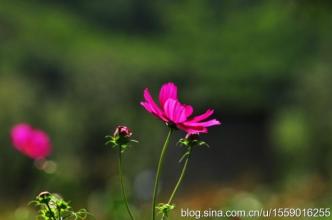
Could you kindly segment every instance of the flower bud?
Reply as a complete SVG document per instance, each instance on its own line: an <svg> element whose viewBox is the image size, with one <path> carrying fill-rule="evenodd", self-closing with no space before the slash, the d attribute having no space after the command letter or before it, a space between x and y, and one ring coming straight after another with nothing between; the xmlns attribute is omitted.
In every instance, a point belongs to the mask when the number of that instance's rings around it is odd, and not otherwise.
<svg viewBox="0 0 332 220"><path fill-rule="evenodd" d="M52 194L46 191L43 192L42 192L37 196L39 197L43 197L41 198L47 197L51 195Z"/></svg>
<svg viewBox="0 0 332 220"><path fill-rule="evenodd" d="M114 131L114 136L119 136L127 138L130 138L132 136L132 132L131 131L128 127L124 126L117 126L115 132Z"/></svg>
<svg viewBox="0 0 332 220"><path fill-rule="evenodd" d="M185 137L185 139L190 140L188 141L199 140L199 134L191 133L193 134L188 133Z"/></svg>
<svg viewBox="0 0 332 220"><path fill-rule="evenodd" d="M46 191L45 192L41 192L37 197L37 198L39 201L40 202L44 204L48 204L50 202L51 198L51 193L50 193Z"/></svg>
<svg viewBox="0 0 332 220"><path fill-rule="evenodd" d="M110 144L111 145L114 147L112 148L119 147L121 152L122 153L126 150L130 143L131 142L136 142L137 144L137 141L131 138L132 134L132 131L126 126L117 126L113 134L114 135L109 135L105 137L109 140L107 140L106 145Z"/></svg>

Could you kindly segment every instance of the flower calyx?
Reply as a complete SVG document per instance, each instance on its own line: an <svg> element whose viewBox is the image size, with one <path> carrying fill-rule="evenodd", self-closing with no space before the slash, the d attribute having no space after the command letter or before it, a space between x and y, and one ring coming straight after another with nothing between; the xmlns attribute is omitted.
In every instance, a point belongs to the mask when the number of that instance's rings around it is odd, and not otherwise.
<svg viewBox="0 0 332 220"><path fill-rule="evenodd" d="M62 199L59 195L55 194L52 194L46 191L41 193L37 196L35 201L40 204L43 204L50 207L52 209L54 209L62 211L66 211L70 209L70 207L69 203Z"/></svg>
<svg viewBox="0 0 332 220"><path fill-rule="evenodd" d="M174 204L170 204L160 203L156 208L158 211L158 213L163 215L167 217L168 217L170 211L174 209L175 207L175 205Z"/></svg>
<svg viewBox="0 0 332 220"><path fill-rule="evenodd" d="M114 135L107 135L106 138L107 140L105 144L107 145L111 144L113 148L119 147L121 153L125 152L125 151L128 147L130 144L130 142L134 142L137 143L138 141L131 138L132 136L132 131L126 126L125 126L119 125L121 126L117 126L113 134Z"/></svg>
<svg viewBox="0 0 332 220"><path fill-rule="evenodd" d="M57 194L50 193L46 191L45 191L36 196L35 200L31 201L30 204L34 204L39 210L38 215L38 219L49 220L71 218L75 219L80 220L86 219L89 213L86 209L82 209L76 212L74 211L73 210L69 203L65 201L62 197Z"/></svg>
<svg viewBox="0 0 332 220"><path fill-rule="evenodd" d="M198 134L187 134L185 137L180 139L177 144L180 145L184 147L186 147L186 151L181 157L179 160L179 164L180 163L185 159L189 158L191 156L192 148L197 147L206 146L204 147L209 147L209 145L205 142L200 140Z"/></svg>
<svg viewBox="0 0 332 220"><path fill-rule="evenodd" d="M205 142L201 140L200 139L198 134L188 134L184 137L186 138L182 138L178 141L178 145L180 145L188 148L189 146L190 148L197 147L203 147L201 146L209 147L209 145Z"/></svg>

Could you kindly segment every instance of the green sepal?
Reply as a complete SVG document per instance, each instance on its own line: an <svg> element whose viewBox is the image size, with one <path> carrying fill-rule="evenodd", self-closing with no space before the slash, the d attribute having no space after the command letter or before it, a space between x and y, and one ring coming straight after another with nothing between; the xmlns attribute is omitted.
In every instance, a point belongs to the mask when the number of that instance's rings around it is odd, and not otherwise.
<svg viewBox="0 0 332 220"><path fill-rule="evenodd" d="M63 219L70 219L81 220L86 219L88 215L92 215L85 209L82 209L78 211L77 212L73 210L69 203L70 202L67 202L57 194L52 194L48 192L42 192L34 200L29 203L29 205L33 205L37 207L38 209L38 215L36 219L46 220Z"/></svg>
<svg viewBox="0 0 332 220"><path fill-rule="evenodd" d="M187 147L209 147L207 148L211 147L205 142L200 140L192 140L185 138L181 138L177 143L177 145L179 145Z"/></svg>
<svg viewBox="0 0 332 220"><path fill-rule="evenodd" d="M166 216L167 218L168 216L170 211L174 209L175 207L175 205L174 204L170 204L160 203L160 205L159 203L157 207L156 205L156 209L158 210L158 214L161 214Z"/></svg>
<svg viewBox="0 0 332 220"><path fill-rule="evenodd" d="M105 143L105 145L111 145L113 149L114 148L120 148L121 153L124 153L130 145L129 143L131 142L138 143L138 141L133 139L128 138L119 136L114 136L108 135L104 137L107 139L108 139Z"/></svg>

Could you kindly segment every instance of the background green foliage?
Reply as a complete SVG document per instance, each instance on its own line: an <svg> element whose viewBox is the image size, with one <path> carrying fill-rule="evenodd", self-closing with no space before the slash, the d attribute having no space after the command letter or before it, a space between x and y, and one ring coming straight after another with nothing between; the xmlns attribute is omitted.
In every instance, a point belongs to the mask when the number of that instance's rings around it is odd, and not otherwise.
<svg viewBox="0 0 332 220"><path fill-rule="evenodd" d="M163 82L174 81L179 85L181 101L194 104L196 112L202 112L208 107L216 108L216 116L223 121L223 126L211 129L211 133L203 138L213 147L195 156L181 195L179 207L233 207L232 204L242 204L247 207L246 201L255 201L262 206L331 206L332 112L332 66L331 62L332 36L332 4L328 1L241 0L237 1L198 0L172 1L137 1L133 0L97 1L73 1L36 0L30 1L0 0L0 177L0 213L4 213L2 219L30 219L31 213L22 207L39 192L45 189L61 193L80 207L85 206L100 219L125 219L117 180L115 155L110 148L104 146L104 135L111 133L116 124L125 124L132 128L140 144L129 150L127 156L128 182L136 181L138 176L154 169L161 141L167 133L165 127L146 113L139 105L144 87L150 87L155 95ZM36 169L32 161L17 153L11 146L8 133L14 124L23 121L46 130L51 136L54 148L51 159L57 164L56 172L48 174ZM176 178L177 156L181 154L174 148L170 153L168 168L164 178L164 191L171 187ZM129 185L134 206L143 211L147 201L138 196L133 185ZM143 217L146 211L137 212ZM202 183L212 186L202 188ZM174 211L174 218L180 214Z"/></svg>

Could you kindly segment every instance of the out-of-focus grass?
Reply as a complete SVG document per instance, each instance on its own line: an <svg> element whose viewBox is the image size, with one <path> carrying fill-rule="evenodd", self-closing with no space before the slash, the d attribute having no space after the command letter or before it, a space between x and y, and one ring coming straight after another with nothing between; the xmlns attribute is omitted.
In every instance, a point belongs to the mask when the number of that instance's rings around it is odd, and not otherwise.
<svg viewBox="0 0 332 220"><path fill-rule="evenodd" d="M175 199L176 207L170 215L170 219L176 220L185 219L180 213L181 209L198 210L204 211L205 210L254 210L280 208L330 208L332 203L332 198L329 189L329 183L323 179L316 176L312 176L301 179L298 179L285 185L281 188L279 187L272 189L264 185L259 184L252 179L245 177L228 184L220 185L213 183L204 183L184 189L180 196ZM96 219L102 220L121 219L127 219L127 213L120 198L110 201L105 204L101 201L90 201L90 211ZM32 207L28 207L23 205L17 208L7 207L4 203L1 210L7 210L1 213L0 218L8 220L30 220L34 219L35 211ZM140 220L149 218L150 205L146 203L134 205L134 211ZM314 219L332 219L332 216L328 217ZM286 218L277 219L295 219L290 217ZM311 219L309 218L301 217L300 219ZM223 218L226 219L239 219L237 218ZM166 194L161 197L166 199ZM208 218L211 219L221 219L219 218ZM98 199L96 196L93 200ZM263 218L254 218L257 219L265 219ZM250 219L243 217L242 219Z"/></svg>

